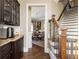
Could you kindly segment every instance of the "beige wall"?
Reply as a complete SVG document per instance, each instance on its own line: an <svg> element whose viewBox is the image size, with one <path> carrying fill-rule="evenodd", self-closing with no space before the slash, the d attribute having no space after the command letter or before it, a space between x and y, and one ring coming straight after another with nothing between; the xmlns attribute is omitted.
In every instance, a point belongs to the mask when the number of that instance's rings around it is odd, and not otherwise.
<svg viewBox="0 0 79 59"><path fill-rule="evenodd" d="M56 15L56 19L58 19L63 9L63 4L61 3L57 3L53 1L55 0L52 0L51 5L52 5L51 8L52 13ZM52 2L53 2L53 3L52 4Z"/></svg>
<svg viewBox="0 0 79 59"><path fill-rule="evenodd" d="M58 19L58 17L60 14L63 8L62 4L60 3L55 3L55 1L51 0L19 0L20 4L20 22L21 26L20 24L21 32L23 33L25 37L24 38L24 48L25 46L24 51L28 51L28 45L29 47L28 42L29 38L28 40L28 33L29 35L28 31L29 29L29 33L31 31L30 27L31 28L29 25L31 24L30 20L27 20L27 12L26 5L29 3L46 3L47 5L47 18L50 19L52 14L55 14L56 15L56 19ZM29 26L29 28L27 27ZM30 23L27 23L28 22Z"/></svg>
<svg viewBox="0 0 79 59"><path fill-rule="evenodd" d="M48 15L47 15L49 20L49 18L50 18L52 14L55 14L56 15L56 19L57 19L63 8L63 7L62 3L58 3L56 0L56 2L53 0L26 0L26 4L29 3L47 3L47 7L48 5L47 9L48 13L47 11Z"/></svg>
<svg viewBox="0 0 79 59"><path fill-rule="evenodd" d="M26 32L27 34L26 28L27 30L26 24L27 26L26 17L26 1L24 0L19 0L20 6L20 25L21 33L25 34L24 35L24 51L27 52L28 50L28 40L26 36L27 35Z"/></svg>

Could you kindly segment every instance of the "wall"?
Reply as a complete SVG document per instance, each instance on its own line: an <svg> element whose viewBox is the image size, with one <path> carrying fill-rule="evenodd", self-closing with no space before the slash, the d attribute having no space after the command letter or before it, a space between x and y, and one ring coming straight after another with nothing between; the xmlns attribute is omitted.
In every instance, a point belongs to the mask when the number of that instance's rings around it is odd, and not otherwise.
<svg viewBox="0 0 79 59"><path fill-rule="evenodd" d="M56 15L56 17L54 18L58 19L63 9L63 4L59 2L58 4L58 2L54 2L54 0L50 1L54 3L51 3L52 7L51 5L51 9L52 13Z"/></svg>
<svg viewBox="0 0 79 59"><path fill-rule="evenodd" d="M57 19L61 12L63 8L62 4L60 3L55 3L55 1L51 0L19 0L20 4L20 22L21 26L20 24L21 32L22 33L24 34L24 51L27 52L28 50L29 45L28 44L29 40L28 42L29 38L28 40L29 37L27 36L31 35L29 33L31 31L30 27L31 28L29 25L31 24L29 19L28 21L27 19L27 15L28 17L27 12L28 14L27 9L26 7L28 3L34 3L35 4L36 3L41 4L42 3L46 3L47 5L47 18L50 19L52 14L55 14L56 15L56 19ZM27 23L28 22L30 23ZM47 25L48 25L48 24L47 23ZM29 27L29 28L28 29L28 27ZM28 32L28 31L29 31L29 32Z"/></svg>
<svg viewBox="0 0 79 59"><path fill-rule="evenodd" d="M42 3L46 3L48 7L47 6L47 11L48 15L47 15L49 20L49 17L50 19L52 14L58 15L55 17L58 18L58 17L61 12L63 8L63 7L62 3L58 3L56 0L56 2L53 0L26 0L26 4L29 3L39 3L37 4Z"/></svg>
<svg viewBox="0 0 79 59"><path fill-rule="evenodd" d="M24 34L24 52L27 52L28 50L28 42L27 35L26 32L27 34L26 28L27 30L26 25L27 25L26 18L27 17L26 14L26 1L24 0L18 0L20 4L20 25L21 33Z"/></svg>

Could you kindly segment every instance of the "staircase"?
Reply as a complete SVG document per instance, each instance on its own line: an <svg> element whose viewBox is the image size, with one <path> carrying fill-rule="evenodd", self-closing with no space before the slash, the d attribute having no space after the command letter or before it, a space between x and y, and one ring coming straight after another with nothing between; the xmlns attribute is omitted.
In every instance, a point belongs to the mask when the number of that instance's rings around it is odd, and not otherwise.
<svg viewBox="0 0 79 59"><path fill-rule="evenodd" d="M66 33L67 37L67 52L66 50L67 54L66 52L67 56L67 59L78 59L78 58L77 54L78 55L77 51L78 53L78 44L77 46L78 38L78 11L77 7L73 8L71 10L67 11L65 11L65 14L63 19L60 24L62 24L59 26L64 27L68 28L67 29L67 35Z"/></svg>
<svg viewBox="0 0 79 59"><path fill-rule="evenodd" d="M60 22L60 27L66 27L67 29L67 31L66 36L67 34L66 41L66 59L78 59L78 44L77 46L78 38L78 7L74 7L76 8L72 8L71 10L66 10L63 15L64 15L64 16ZM59 33L55 33L56 38L55 36L54 40L55 39L54 41L49 40L49 47L52 52L56 57L58 59L60 59L59 52L59 42L58 44L59 40L57 39L58 37L57 38L58 34ZM54 28L54 30L55 30L55 29Z"/></svg>

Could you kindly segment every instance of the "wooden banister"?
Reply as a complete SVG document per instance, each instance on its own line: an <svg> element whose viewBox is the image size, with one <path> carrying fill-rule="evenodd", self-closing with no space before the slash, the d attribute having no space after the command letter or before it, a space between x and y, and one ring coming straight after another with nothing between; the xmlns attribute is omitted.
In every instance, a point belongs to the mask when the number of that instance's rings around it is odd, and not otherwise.
<svg viewBox="0 0 79 59"><path fill-rule="evenodd" d="M60 28L58 21L55 19L55 15L52 15L52 19L48 21L51 23L52 22L53 25L53 37L55 37L55 35L57 31L58 33L61 32L61 34L58 34L59 35L59 38L58 38L58 44L60 45L58 47L59 47L58 51L59 51L59 54L58 55L59 57L57 57L58 59L66 59L66 31L67 29L65 27ZM55 41L55 38L53 38L53 43ZM51 33L50 33L50 38L51 38ZM51 28L50 28L50 32L51 32ZM57 30L56 32L54 31ZM52 26L50 25L50 27ZM61 29L59 30L59 29ZM57 40L57 39L56 40Z"/></svg>
<svg viewBox="0 0 79 59"><path fill-rule="evenodd" d="M49 20L50 23L51 21L58 27L59 27L59 23L58 22L55 18L55 15L52 15L52 19Z"/></svg>
<svg viewBox="0 0 79 59"><path fill-rule="evenodd" d="M54 20L54 22L59 29L59 24L57 20Z"/></svg>
<svg viewBox="0 0 79 59"><path fill-rule="evenodd" d="M61 33L59 41L59 43L60 51L59 49L60 55L60 59L66 59L66 30L68 29L61 29Z"/></svg>
<svg viewBox="0 0 79 59"><path fill-rule="evenodd" d="M68 1L67 3L63 9L58 19L56 20L59 21L63 14L68 4Z"/></svg>

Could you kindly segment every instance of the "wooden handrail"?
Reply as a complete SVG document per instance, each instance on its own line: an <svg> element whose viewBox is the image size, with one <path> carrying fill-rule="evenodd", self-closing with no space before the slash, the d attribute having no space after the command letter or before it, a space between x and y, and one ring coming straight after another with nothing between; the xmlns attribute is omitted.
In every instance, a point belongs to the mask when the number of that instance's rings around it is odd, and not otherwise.
<svg viewBox="0 0 79 59"><path fill-rule="evenodd" d="M55 25L55 27L60 29L61 34L59 36L59 57L58 58L62 59L66 59L66 29L67 31L66 27L64 27L60 28L59 25L58 21L56 20L55 19L55 15L53 15L54 17L53 16L51 20L48 21L51 22ZM50 35L51 37L51 32ZM53 34L55 34L54 32ZM54 39L53 38L53 40L54 40Z"/></svg>
<svg viewBox="0 0 79 59"><path fill-rule="evenodd" d="M63 9L63 10L60 15L58 19L56 20L59 21L63 14L69 2L67 2L67 3Z"/></svg>
<svg viewBox="0 0 79 59"><path fill-rule="evenodd" d="M61 28L59 26L59 24L57 20L54 19L56 18L51 18L53 19L49 21L52 22L50 21L55 22L52 24L56 24L57 28L59 28L61 29L60 30L61 34L59 34L59 54L57 55L59 55L58 59L66 59L66 39L67 35L66 37L67 29L68 28L64 27ZM51 35L51 34L50 33L50 35Z"/></svg>
<svg viewBox="0 0 79 59"><path fill-rule="evenodd" d="M59 29L59 24L57 20L54 20L54 22Z"/></svg>

